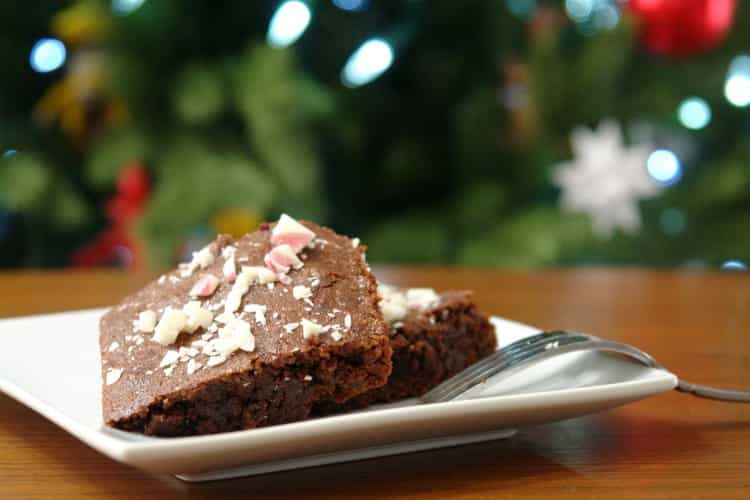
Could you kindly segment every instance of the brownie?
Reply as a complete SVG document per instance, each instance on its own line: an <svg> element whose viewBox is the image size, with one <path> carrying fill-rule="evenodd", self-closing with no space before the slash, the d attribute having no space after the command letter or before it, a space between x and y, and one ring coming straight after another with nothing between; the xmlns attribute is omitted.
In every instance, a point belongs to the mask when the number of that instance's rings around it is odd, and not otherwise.
<svg viewBox="0 0 750 500"><path fill-rule="evenodd" d="M381 303L386 318L391 320L390 341L393 352L393 370L386 385L369 391L353 398L344 404L324 401L316 405L315 414L321 415L365 407L374 403L387 403L410 397L420 396L451 376L495 351L497 342L494 328L485 316L479 312L468 291L450 291L438 295L428 289L417 289L402 291L381 285L384 298ZM416 300L408 301L402 297L416 290Z"/></svg>
<svg viewBox="0 0 750 500"><path fill-rule="evenodd" d="M364 245L310 222L299 223L283 216L278 225L290 226L292 231L277 236L274 224L263 224L259 230L236 241L224 234L193 256L193 261L159 278L106 313L100 323L103 388L103 418L108 426L160 436L178 436L233 431L307 419L316 401L331 400L341 403L368 390L384 386L391 371L391 349L388 335L389 325L384 320L378 304L377 284L364 259ZM311 241L299 241L300 231L313 235Z"/></svg>

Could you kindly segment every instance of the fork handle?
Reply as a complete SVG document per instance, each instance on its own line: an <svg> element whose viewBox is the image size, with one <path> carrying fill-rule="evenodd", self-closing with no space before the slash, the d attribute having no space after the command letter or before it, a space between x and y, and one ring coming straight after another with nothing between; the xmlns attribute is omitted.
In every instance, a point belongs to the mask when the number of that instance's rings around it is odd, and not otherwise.
<svg viewBox="0 0 750 500"><path fill-rule="evenodd" d="M715 400L737 402L750 402L750 391L744 391L725 389L721 389L697 384L693 384L680 379L675 390L687 393L697 397Z"/></svg>

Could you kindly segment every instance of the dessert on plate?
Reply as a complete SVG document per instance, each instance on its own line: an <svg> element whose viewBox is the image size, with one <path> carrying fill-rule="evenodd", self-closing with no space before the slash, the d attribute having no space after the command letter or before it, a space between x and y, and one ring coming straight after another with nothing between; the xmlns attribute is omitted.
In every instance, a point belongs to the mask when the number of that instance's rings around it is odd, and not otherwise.
<svg viewBox="0 0 750 500"><path fill-rule="evenodd" d="M385 403L422 395L443 381L496 350L497 342L495 330L485 315L479 312L468 291L452 291L439 294L428 288L400 289L380 283L379 288L381 310L390 325L390 342L393 353L392 361L393 369L386 385L372 389L343 403L324 401L316 405L316 414L329 414L364 407L374 403Z"/></svg>
<svg viewBox="0 0 750 500"><path fill-rule="evenodd" d="M376 280L364 260L364 246L325 227L284 216L276 223L262 225L259 230L236 240L224 235L193 255L192 261L159 278L106 313L100 323L103 389L103 415L106 425L158 436L179 436L239 430L303 420L309 416L315 404L323 400L342 403L362 393L385 385L390 373L392 351L388 325L380 309Z"/></svg>

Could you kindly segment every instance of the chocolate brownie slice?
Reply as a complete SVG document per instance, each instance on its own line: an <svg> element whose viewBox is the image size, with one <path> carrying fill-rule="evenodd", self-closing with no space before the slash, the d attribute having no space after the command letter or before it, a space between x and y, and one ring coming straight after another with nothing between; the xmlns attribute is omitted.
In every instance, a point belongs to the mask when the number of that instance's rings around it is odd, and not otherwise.
<svg viewBox="0 0 750 500"><path fill-rule="evenodd" d="M155 435L170 436L215 433L298 421L308 417L315 402L325 399L343 402L365 391L384 385L391 370L391 351L387 325L378 306L377 284L364 260L364 247L328 229L308 222L299 223L284 215L278 224L268 224L236 241L224 235L196 254L191 262L159 278L106 313L100 323L103 388L103 417L108 426Z"/></svg>
<svg viewBox="0 0 750 500"><path fill-rule="evenodd" d="M390 341L393 352L393 370L386 385L364 393L343 404L332 402L321 402L316 407L316 414L323 415L367 406L374 403L387 403L410 397L420 396L446 379L496 350L497 340L494 328L485 316L481 314L471 299L471 293L466 291L454 291L437 294L432 289L419 289L401 290L385 285L380 285L381 305L385 318L391 322Z"/></svg>

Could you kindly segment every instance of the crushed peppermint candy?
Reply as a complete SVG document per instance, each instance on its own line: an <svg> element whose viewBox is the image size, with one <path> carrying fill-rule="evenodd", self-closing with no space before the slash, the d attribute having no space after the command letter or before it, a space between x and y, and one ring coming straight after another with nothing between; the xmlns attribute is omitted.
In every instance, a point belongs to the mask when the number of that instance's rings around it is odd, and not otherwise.
<svg viewBox="0 0 750 500"><path fill-rule="evenodd" d="M303 338L308 339L313 337L317 337L321 332L324 328L322 326L312 321L303 318L301 322L303 331Z"/></svg>
<svg viewBox="0 0 750 500"><path fill-rule="evenodd" d="M216 290L220 282L219 278L211 274L204 274L194 285L188 294L194 297L210 297Z"/></svg>
<svg viewBox="0 0 750 500"><path fill-rule="evenodd" d="M224 357L231 355L234 351L241 350L251 352L255 350L255 338L252 334L250 324L244 320L238 319L234 319L219 331L219 337L208 342L202 352L211 356L218 354Z"/></svg>
<svg viewBox="0 0 750 500"><path fill-rule="evenodd" d="M407 290L405 294L407 306L411 309L425 310L435 306L440 300L439 296L432 288L412 288Z"/></svg>
<svg viewBox="0 0 750 500"><path fill-rule="evenodd" d="M113 341L107 350L108 352L112 352L118 349L119 348L119 344L117 341Z"/></svg>
<svg viewBox="0 0 750 500"><path fill-rule="evenodd" d="M177 365L173 364L171 365L170 365L164 370L164 374L167 376L171 376L171 375Z"/></svg>
<svg viewBox="0 0 750 500"><path fill-rule="evenodd" d="M154 329L153 340L163 345L168 345L174 343L180 333L186 326L188 318L186 314L181 310L167 307L164 311L160 320Z"/></svg>
<svg viewBox="0 0 750 500"><path fill-rule="evenodd" d="M271 233L270 240L273 246L288 245L296 254L304 248L315 238L315 233L288 215L283 213Z"/></svg>
<svg viewBox="0 0 750 500"><path fill-rule="evenodd" d="M245 312L254 313L256 322L261 325L266 325L266 321L265 314L267 307L266 305L256 304L247 304L244 308Z"/></svg>
<svg viewBox="0 0 750 500"><path fill-rule="evenodd" d="M120 378L123 372L123 369L109 368L106 374L106 385L111 385L117 382Z"/></svg>
<svg viewBox="0 0 750 500"><path fill-rule="evenodd" d="M294 331L295 329L299 327L300 323L296 322L292 322L285 325L284 324L284 329L288 332L290 333Z"/></svg>
<svg viewBox="0 0 750 500"><path fill-rule="evenodd" d="M330 334L331 338L335 341L339 341L341 340L343 336L342 335L337 329L336 331L334 331Z"/></svg>
<svg viewBox="0 0 750 500"><path fill-rule="evenodd" d="M360 243L360 239L356 237L351 240L353 248L355 248L359 247Z"/></svg>
<svg viewBox="0 0 750 500"><path fill-rule="evenodd" d="M161 275L163 276L160 276L157 282L160 285L165 283L167 279L167 276L165 275Z"/></svg>
<svg viewBox="0 0 750 500"><path fill-rule="evenodd" d="M159 365L160 368L166 367L174 364L178 362L180 356L179 355L178 351L174 350L168 350L162 359Z"/></svg>
<svg viewBox="0 0 750 500"><path fill-rule="evenodd" d="M312 379L313 379L311 375L305 375L303 378L304 381L312 381Z"/></svg>
<svg viewBox="0 0 750 500"><path fill-rule="evenodd" d="M344 319L344 325L346 329L350 329L352 324L352 320L351 315L347 313Z"/></svg>
<svg viewBox="0 0 750 500"><path fill-rule="evenodd" d="M267 267L275 273L284 275L289 272L291 268L298 269L304 265L298 257L292 247L287 244L282 244L275 247L266 254L264 258L264 262Z"/></svg>
<svg viewBox="0 0 750 500"><path fill-rule="evenodd" d="M156 312L149 310L140 312L138 317L134 325L137 331L140 331L145 333L149 333L153 332L156 325Z"/></svg>
<svg viewBox="0 0 750 500"><path fill-rule="evenodd" d="M298 285L293 287L292 293L295 299L299 300L300 299L306 299L312 296L312 292L310 288L306 286L302 285Z"/></svg>
<svg viewBox="0 0 750 500"><path fill-rule="evenodd" d="M202 367L202 364L197 362L193 359L190 359L187 364L186 369L186 371L187 375L191 375L196 372L196 371Z"/></svg>
<svg viewBox="0 0 750 500"><path fill-rule="evenodd" d="M210 356L208 361L207 364L208 367L211 367L224 363L226 360L225 356L217 355L215 356Z"/></svg>
<svg viewBox="0 0 750 500"><path fill-rule="evenodd" d="M193 256L190 263L181 265L181 277L185 278L190 276L198 268L204 269L214 263L215 258L210 245L208 245L199 251L192 254Z"/></svg>
<svg viewBox="0 0 750 500"><path fill-rule="evenodd" d="M379 304L385 320L390 323L404 319L408 311L406 298L404 294L396 288L383 284L378 284L378 292L380 299Z"/></svg>
<svg viewBox="0 0 750 500"><path fill-rule="evenodd" d="M194 333L199 328L207 328L212 324L214 317L213 313L207 309L202 307L200 301L189 301L183 308L183 312L186 314L187 318L184 328L188 333Z"/></svg>
<svg viewBox="0 0 750 500"><path fill-rule="evenodd" d="M235 255L237 248L233 246L229 245L222 249L222 255L225 259L225 262L222 268L222 272L229 282L234 282L237 274L235 260Z"/></svg>

